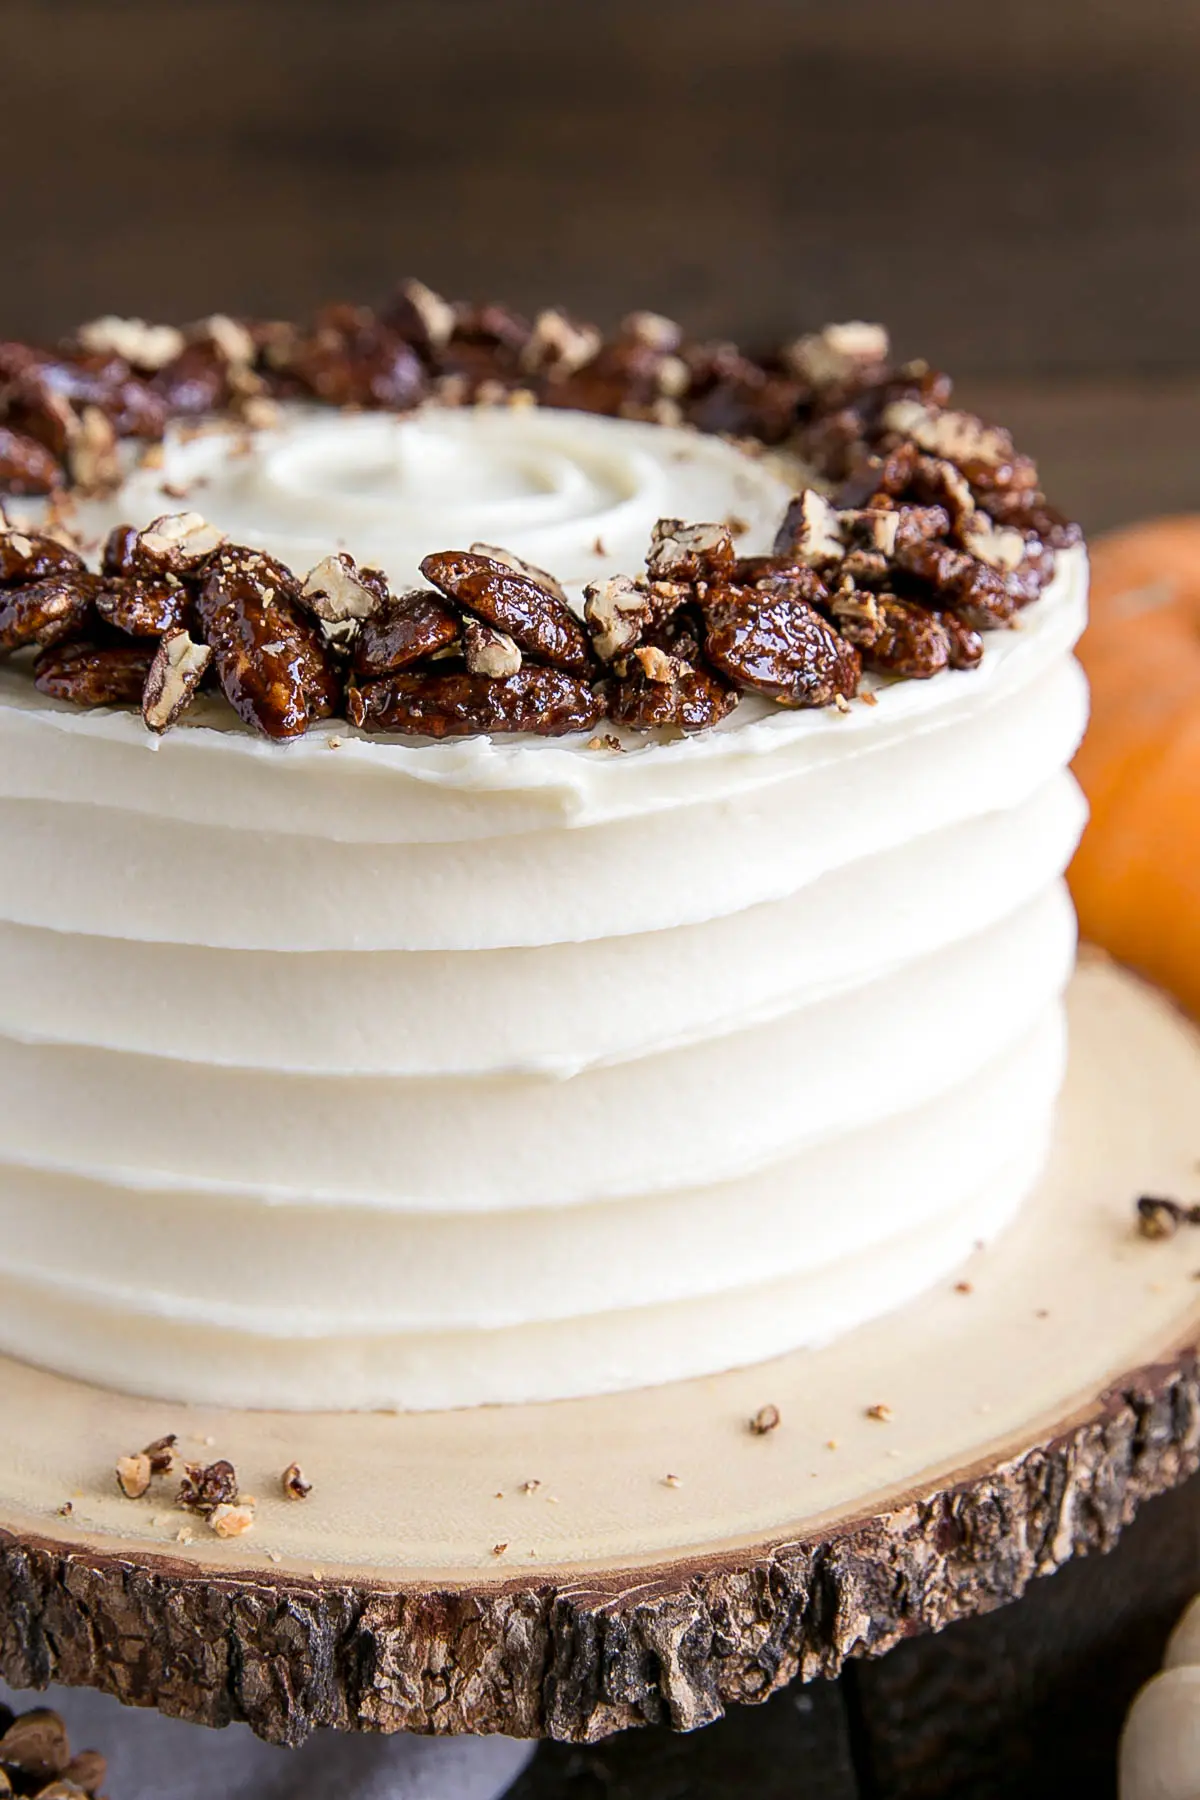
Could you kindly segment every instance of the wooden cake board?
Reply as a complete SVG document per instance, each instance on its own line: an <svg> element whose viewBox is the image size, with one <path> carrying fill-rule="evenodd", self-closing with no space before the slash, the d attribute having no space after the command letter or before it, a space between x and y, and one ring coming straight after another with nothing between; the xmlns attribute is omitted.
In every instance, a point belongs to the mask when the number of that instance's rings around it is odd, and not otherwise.
<svg viewBox="0 0 1200 1800"><path fill-rule="evenodd" d="M1146 1192L1193 1199L1200 1188L1200 1036L1163 999L1111 965L1089 960L1072 988L1072 1060L1053 1167L1015 1225L994 1245L918 1301L827 1346L722 1376L587 1401L433 1414L297 1415L194 1409L121 1396L0 1359L0 1673L18 1687L55 1681L104 1687L126 1701L215 1725L242 1718L266 1738L296 1743L315 1727L541 1735L584 1741L648 1719L692 1729L796 1676L833 1675L845 1660L1006 1601L1077 1552L1108 1548L1141 1501L1191 1473L1200 1458L1200 1229L1149 1242L1134 1230L1134 1199ZM174 1430L186 1459L229 1458L259 1503L253 1533L227 1542L173 1505L176 1480L131 1503L116 1490L114 1459ZM285 1500L279 1472L297 1460L314 1486L306 1501ZM779 1408L780 1425L759 1435L747 1423L765 1405Z"/></svg>

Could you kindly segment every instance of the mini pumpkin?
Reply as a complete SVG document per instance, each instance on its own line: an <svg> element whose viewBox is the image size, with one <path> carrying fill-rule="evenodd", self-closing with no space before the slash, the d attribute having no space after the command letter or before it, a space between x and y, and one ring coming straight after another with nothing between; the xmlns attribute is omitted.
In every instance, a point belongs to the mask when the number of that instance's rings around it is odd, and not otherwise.
<svg viewBox="0 0 1200 1800"><path fill-rule="evenodd" d="M1092 687L1092 724L1074 767L1091 805L1091 821L1069 875L1083 934L1175 994L1187 1008L1200 1015L1200 517L1158 520L1101 538L1092 549L1092 618L1079 650Z"/></svg>

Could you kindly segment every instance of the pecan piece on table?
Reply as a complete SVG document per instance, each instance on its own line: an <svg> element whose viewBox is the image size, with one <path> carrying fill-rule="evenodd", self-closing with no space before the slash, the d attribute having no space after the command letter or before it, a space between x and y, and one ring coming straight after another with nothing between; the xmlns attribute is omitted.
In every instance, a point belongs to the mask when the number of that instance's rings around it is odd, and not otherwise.
<svg viewBox="0 0 1200 1800"><path fill-rule="evenodd" d="M950 665L951 637L941 622L927 609L887 593L871 593L848 584L832 596L831 611L841 634L862 653L865 666L878 672L911 679L927 679Z"/></svg>
<svg viewBox="0 0 1200 1800"><path fill-rule="evenodd" d="M66 472L57 457L32 435L0 423L0 492L16 496L38 496L48 494L65 484Z"/></svg>
<svg viewBox="0 0 1200 1800"><path fill-rule="evenodd" d="M798 707L822 707L855 695L861 675L861 658L808 601L732 585L710 589L703 605L706 626L705 653L716 668L738 686L770 695L785 704Z"/></svg>
<svg viewBox="0 0 1200 1800"><path fill-rule="evenodd" d="M48 577L84 573L86 567L81 556L53 538L34 531L26 533L16 529L0 530L0 587L32 584Z"/></svg>
<svg viewBox="0 0 1200 1800"><path fill-rule="evenodd" d="M461 630L460 620L435 590L413 589L392 597L362 624L355 641L352 661L355 674L369 680L399 672L413 664L457 644Z"/></svg>
<svg viewBox="0 0 1200 1800"><path fill-rule="evenodd" d="M362 687L351 685L346 696L351 722L364 730L418 734L439 738L495 733L520 732L551 736L592 729L603 715L603 705L587 681L561 670L525 664L515 675L499 678L470 674L402 673Z"/></svg>
<svg viewBox="0 0 1200 1800"><path fill-rule="evenodd" d="M102 579L84 570L71 569L62 574L49 576L25 586L0 590L0 656L29 644L49 647L76 633L88 618Z"/></svg>
<svg viewBox="0 0 1200 1800"><path fill-rule="evenodd" d="M192 613L192 596L176 578L165 574L155 576L135 575L104 578L95 598L96 611L107 623L131 636L159 638L164 632L185 625Z"/></svg>
<svg viewBox="0 0 1200 1800"><path fill-rule="evenodd" d="M738 691L715 674L649 645L635 651L618 665L607 685L608 715L615 723L641 730L675 727L689 734L715 725L732 711L739 701Z"/></svg>
<svg viewBox="0 0 1200 1800"><path fill-rule="evenodd" d="M490 625L512 638L523 651L557 668L584 673L591 669L592 661L588 638L579 620L565 603L534 579L490 558L469 552L446 551L428 555L420 565L422 574L440 591Z"/></svg>
<svg viewBox="0 0 1200 1800"><path fill-rule="evenodd" d="M141 697L142 717L150 730L162 733L176 722L190 703L212 661L212 650L208 644L194 642L185 628L171 628L164 633L147 671Z"/></svg>
<svg viewBox="0 0 1200 1800"><path fill-rule="evenodd" d="M302 734L312 722L333 715L340 705L340 684L331 650L324 642L318 625L301 609L295 577L282 564L267 555L239 546L227 546L214 553L196 606L204 637L213 650L216 670L227 698L244 721L271 738L284 739Z"/></svg>
<svg viewBox="0 0 1200 1800"><path fill-rule="evenodd" d="M99 644L85 640L74 640L45 649L37 658L34 668L35 686L49 696L86 708L139 703L155 652L149 642L124 645Z"/></svg>
<svg viewBox="0 0 1200 1800"><path fill-rule="evenodd" d="M238 1477L234 1467L228 1460L220 1459L209 1465L187 1464L178 1495L179 1507L206 1515L211 1513L216 1507L235 1503L238 1498Z"/></svg>

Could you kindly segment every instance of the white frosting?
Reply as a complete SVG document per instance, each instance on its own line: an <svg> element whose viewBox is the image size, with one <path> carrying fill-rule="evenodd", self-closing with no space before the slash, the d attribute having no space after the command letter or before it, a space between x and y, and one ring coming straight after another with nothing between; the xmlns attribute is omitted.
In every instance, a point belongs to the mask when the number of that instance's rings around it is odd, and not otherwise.
<svg viewBox="0 0 1200 1800"><path fill-rule="evenodd" d="M1061 995L1073 956L1074 924L1060 879L1083 819L1068 763L1087 705L1070 649L1082 624L1086 564L1074 552L1016 632L989 635L981 670L886 686L845 717L744 704L718 732L611 753L574 741L379 742L333 724L287 747L257 741L215 705L158 741L130 713L80 713L41 698L16 669L0 679L0 1348L163 1397L288 1407L431 1406L546 1398L699 1373L819 1340L915 1293L1011 1216L1038 1170L1062 1066ZM484 538L580 582L637 563L659 513L749 520L748 549L767 543L787 491L767 465L712 439L576 415L505 412L293 420L240 457L217 435L172 446L166 479L192 478L175 458L211 459L202 510L302 569L344 540L404 581L424 550ZM140 523L164 509L144 471L109 510Z"/></svg>

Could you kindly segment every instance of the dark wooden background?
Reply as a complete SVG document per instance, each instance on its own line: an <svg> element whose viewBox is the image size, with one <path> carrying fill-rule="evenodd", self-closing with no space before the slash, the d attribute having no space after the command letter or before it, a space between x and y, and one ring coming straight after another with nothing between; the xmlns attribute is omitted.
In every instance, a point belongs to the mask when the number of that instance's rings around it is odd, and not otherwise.
<svg viewBox="0 0 1200 1800"><path fill-rule="evenodd" d="M370 298L408 271L457 296L492 294L526 307L556 299L609 323L632 303L661 307L700 331L764 340L834 316L885 317L905 352L926 354L962 375L969 399L1007 414L1045 462L1057 497L1092 527L1194 503L1193 448L1200 415L1200 6L1189 0L450 0L4 0L0 8L0 129L6 174L0 185L0 333L46 334L105 309L181 319L216 307L290 313L334 296Z"/></svg>
<svg viewBox="0 0 1200 1800"><path fill-rule="evenodd" d="M529 308L556 300L608 324L632 305L659 307L701 332L765 341L838 315L886 318L901 348L950 366L969 401L1008 421L1041 460L1053 497L1093 529L1200 503L1200 9L1192 0L456 0L0 0L0 334L48 335L107 309L181 320L216 308L294 314L331 297L372 298L409 272L456 296L497 296ZM1112 1558L1071 1568L1006 1612L904 1648L835 1685L787 1694L686 1741L648 1732L587 1752L546 1748L519 1790L528 1799L829 1800L1112 1793L1115 1737L1130 1694L1156 1663L1174 1612L1200 1583L1200 1504L1193 1487L1150 1508Z"/></svg>

